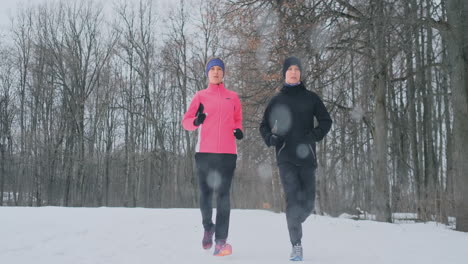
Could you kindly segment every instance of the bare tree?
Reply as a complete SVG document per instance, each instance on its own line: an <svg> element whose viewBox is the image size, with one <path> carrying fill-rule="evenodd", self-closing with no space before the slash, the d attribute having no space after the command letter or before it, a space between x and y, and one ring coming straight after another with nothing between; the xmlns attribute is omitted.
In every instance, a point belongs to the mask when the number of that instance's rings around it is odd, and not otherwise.
<svg viewBox="0 0 468 264"><path fill-rule="evenodd" d="M170 72L170 78L172 78L178 91L177 93L181 96L179 103L178 111L181 119L183 114L188 108L188 102L195 91L190 83L190 70L189 65L191 56L189 46L191 43L190 35L186 32L191 19L187 10L187 3L183 0L181 0L169 20L169 31L168 40L171 46L166 46L163 53L164 59L164 65ZM174 188L172 194L178 197L185 197L186 202L193 206L196 204L196 183L194 175L194 168L193 157L195 150L195 144L194 135L188 131L183 131L184 137L180 139L184 143L182 146L185 158L182 163L177 165L185 169L173 177L173 182L170 187Z"/></svg>
<svg viewBox="0 0 468 264"><path fill-rule="evenodd" d="M28 140L28 132L26 126L27 113L26 109L26 104L27 88L29 88L28 81L29 70L32 50L32 37L33 23L32 19L33 13L31 10L21 10L17 18L17 22L13 24L15 26L14 33L14 39L18 57L19 83L20 105L19 113L20 117L19 124L20 122L20 156L19 169L20 173L19 176L21 183L27 178L28 157L30 154ZM23 188L19 187L20 191Z"/></svg>
<svg viewBox="0 0 468 264"><path fill-rule="evenodd" d="M455 203L457 218L456 226L457 230L468 232L468 179L467 175L468 167L466 160L468 156L468 118L468 86L467 82L468 78L468 63L466 58L468 57L468 23L468 4L460 0L447 0L447 11L448 21L450 28L447 33L448 41L448 50L450 61L450 73L452 88L453 89L452 100L454 111L454 125L453 129L454 141L454 159Z"/></svg>
<svg viewBox="0 0 468 264"><path fill-rule="evenodd" d="M13 150L13 144L12 125L14 117L14 109L13 84L14 76L12 70L12 64L13 62L7 51L0 47L0 57L3 62L0 68L0 206L4 204L4 195L10 197L10 190L6 190L6 180L13 178L12 172L13 166L12 167L13 156L12 158Z"/></svg>
<svg viewBox="0 0 468 264"><path fill-rule="evenodd" d="M385 27L385 9L383 0L377 0L372 3L375 9L375 15L374 13L375 23L374 33L375 39L375 74L376 106L374 118L375 128L374 134L375 154L375 174L376 188L375 192L376 202L376 220L391 222L390 200L389 193L389 180L387 172L387 121L386 94L388 82L388 71L385 41L386 32Z"/></svg>
<svg viewBox="0 0 468 264"><path fill-rule="evenodd" d="M111 45L108 46L102 42L100 27L102 20L102 9L89 3L82 2L69 6L61 6L63 12L60 18L63 19L59 26L59 35L55 35L51 41L55 49L53 55L58 71L58 78L63 88L69 96L68 100L70 112L72 118L73 130L76 134L69 135L76 139L78 159L77 166L77 184L76 189L77 201L80 206L85 203L85 186L88 174L85 171L85 107L88 97L97 86L101 72L109 57L112 49Z"/></svg>

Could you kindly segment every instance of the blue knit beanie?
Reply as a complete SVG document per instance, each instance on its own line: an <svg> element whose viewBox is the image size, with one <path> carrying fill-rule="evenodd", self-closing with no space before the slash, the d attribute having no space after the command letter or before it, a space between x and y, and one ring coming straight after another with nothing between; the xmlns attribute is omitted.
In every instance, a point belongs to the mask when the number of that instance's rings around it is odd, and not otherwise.
<svg viewBox="0 0 468 264"><path fill-rule="evenodd" d="M214 66L218 66L222 68L224 74L225 68L224 64L222 60L218 58L214 58L210 60L209 61L206 65L206 76L208 76L208 73L210 69Z"/></svg>

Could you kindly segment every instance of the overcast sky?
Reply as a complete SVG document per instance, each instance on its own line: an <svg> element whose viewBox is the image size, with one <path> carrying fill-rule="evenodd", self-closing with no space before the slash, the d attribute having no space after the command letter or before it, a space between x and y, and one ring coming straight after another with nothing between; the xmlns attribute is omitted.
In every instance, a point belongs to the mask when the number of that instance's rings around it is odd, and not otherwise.
<svg viewBox="0 0 468 264"><path fill-rule="evenodd" d="M10 27L11 23L11 17L15 15L15 11L18 6L25 6L32 5L40 3L47 1L51 1L49 0L1 0L0 7L0 30L4 31L8 29Z"/></svg>
<svg viewBox="0 0 468 264"><path fill-rule="evenodd" d="M10 28L11 22L11 17L16 15L16 10L18 7L35 5L46 2L61 1L59 0L0 0L0 32L4 32ZM167 8L179 2L174 0L154 0L157 7L162 8ZM120 1L122 0L93 0L96 2L110 3ZM127 0L132 1L138 2L140 0ZM72 1L77 1L75 0L69 0Z"/></svg>
<svg viewBox="0 0 468 264"><path fill-rule="evenodd" d="M11 15L16 6L20 1L16 0L3 0L0 5L0 28L2 31L5 30L6 27L8 27Z"/></svg>

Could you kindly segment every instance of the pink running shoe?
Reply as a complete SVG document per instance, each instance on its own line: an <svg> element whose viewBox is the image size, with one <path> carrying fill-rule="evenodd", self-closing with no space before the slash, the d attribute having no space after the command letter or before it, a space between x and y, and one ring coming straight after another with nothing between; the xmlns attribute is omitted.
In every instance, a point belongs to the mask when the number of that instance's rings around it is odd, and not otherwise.
<svg viewBox="0 0 468 264"><path fill-rule="evenodd" d="M214 256L224 256L231 255L232 253L232 246L224 241L224 243L217 243L215 247L214 254Z"/></svg>
<svg viewBox="0 0 468 264"><path fill-rule="evenodd" d="M214 224L210 230L205 230L202 242L202 246L204 250L209 249L212 247L213 243L213 236L215 232L215 227Z"/></svg>

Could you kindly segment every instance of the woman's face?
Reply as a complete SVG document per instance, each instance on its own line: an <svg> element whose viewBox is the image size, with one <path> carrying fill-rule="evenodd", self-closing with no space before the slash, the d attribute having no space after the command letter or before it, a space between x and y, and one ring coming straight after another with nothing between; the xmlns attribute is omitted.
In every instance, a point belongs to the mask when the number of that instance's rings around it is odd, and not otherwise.
<svg viewBox="0 0 468 264"><path fill-rule="evenodd" d="M212 66L208 72L208 75L209 83L214 84L218 84L222 82L224 74L222 68L219 66Z"/></svg>
<svg viewBox="0 0 468 264"><path fill-rule="evenodd" d="M288 84L294 84L299 83L301 75L301 73L299 67L296 65L291 65L287 70L285 76L285 82Z"/></svg>

